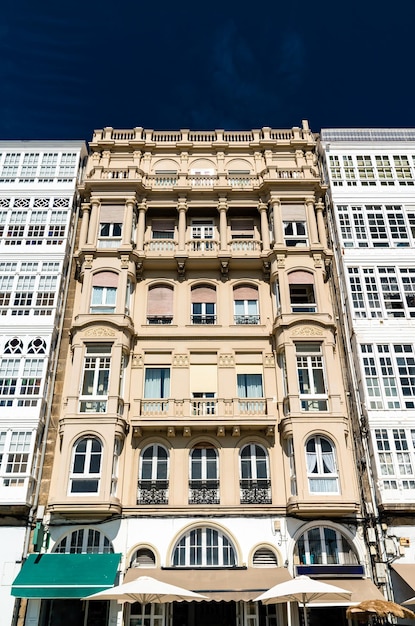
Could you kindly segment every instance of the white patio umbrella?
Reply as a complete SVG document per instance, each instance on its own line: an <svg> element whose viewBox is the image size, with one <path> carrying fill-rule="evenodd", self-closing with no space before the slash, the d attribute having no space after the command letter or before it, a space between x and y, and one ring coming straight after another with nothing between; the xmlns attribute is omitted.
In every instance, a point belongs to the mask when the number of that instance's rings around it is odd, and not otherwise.
<svg viewBox="0 0 415 626"><path fill-rule="evenodd" d="M351 592L341 588L301 575L290 580L276 585L253 600L260 601L265 604L273 604L289 602L297 602L303 604L304 618L304 624L307 626L307 605L312 602L317 600L336 601L342 599L351 599Z"/></svg>
<svg viewBox="0 0 415 626"><path fill-rule="evenodd" d="M83 598L85 600L116 600L120 603L130 602L131 603L139 602L143 605L150 603L168 603L176 601L187 601L208 599L205 596L180 587L169 584L147 576L141 576L133 581L113 587Z"/></svg>

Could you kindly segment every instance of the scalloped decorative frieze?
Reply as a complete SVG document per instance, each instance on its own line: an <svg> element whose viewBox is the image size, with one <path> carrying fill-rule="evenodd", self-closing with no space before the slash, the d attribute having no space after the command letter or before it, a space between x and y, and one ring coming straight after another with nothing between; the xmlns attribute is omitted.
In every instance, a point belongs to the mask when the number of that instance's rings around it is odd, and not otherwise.
<svg viewBox="0 0 415 626"><path fill-rule="evenodd" d="M92 327L88 329L84 333L86 337L115 337L116 335L116 331L112 329L103 327Z"/></svg>
<svg viewBox="0 0 415 626"><path fill-rule="evenodd" d="M235 362L234 355L232 354L221 354L219 355L218 366L221 367L233 367L235 366Z"/></svg>
<svg viewBox="0 0 415 626"><path fill-rule="evenodd" d="M321 337L323 334L323 330L320 328L315 327L311 326L299 326L301 327L294 328L291 333L291 335L296 336L308 337L313 336L317 336Z"/></svg>
<svg viewBox="0 0 415 626"><path fill-rule="evenodd" d="M187 354L175 354L173 357L173 367L189 367L189 358Z"/></svg>

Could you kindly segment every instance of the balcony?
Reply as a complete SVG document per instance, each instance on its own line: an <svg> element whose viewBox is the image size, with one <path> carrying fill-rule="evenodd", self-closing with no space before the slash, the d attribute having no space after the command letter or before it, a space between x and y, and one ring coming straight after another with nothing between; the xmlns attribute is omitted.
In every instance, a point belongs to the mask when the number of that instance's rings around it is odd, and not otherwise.
<svg viewBox="0 0 415 626"><path fill-rule="evenodd" d="M235 315L234 318L234 323L237 325L258 325L260 322L260 316L258 315Z"/></svg>
<svg viewBox="0 0 415 626"><path fill-rule="evenodd" d="M191 315L191 324L198 325L211 325L216 324L216 315L208 314L202 315L204 314L194 314L196 315Z"/></svg>
<svg viewBox="0 0 415 626"><path fill-rule="evenodd" d="M168 480L140 480L138 485L137 504L142 505L164 505L168 504Z"/></svg>
<svg viewBox="0 0 415 626"><path fill-rule="evenodd" d="M171 325L173 321L173 316L169 315L149 315L151 316L147 316L147 324L152 325Z"/></svg>
<svg viewBox="0 0 415 626"><path fill-rule="evenodd" d="M271 504L271 484L269 479L260 479L256 480L250 479L244 479L240 481L240 504Z"/></svg>
<svg viewBox="0 0 415 626"><path fill-rule="evenodd" d="M215 480L191 480L189 483L189 504L194 504L198 505L203 504L219 504L219 481Z"/></svg>
<svg viewBox="0 0 415 626"><path fill-rule="evenodd" d="M170 399L143 399L134 401L131 408L132 424L136 426L155 425L183 426L188 425L211 425L215 427L227 424L232 427L242 424L257 427L274 427L277 420L277 407L272 398L235 398L231 399L215 398Z"/></svg>

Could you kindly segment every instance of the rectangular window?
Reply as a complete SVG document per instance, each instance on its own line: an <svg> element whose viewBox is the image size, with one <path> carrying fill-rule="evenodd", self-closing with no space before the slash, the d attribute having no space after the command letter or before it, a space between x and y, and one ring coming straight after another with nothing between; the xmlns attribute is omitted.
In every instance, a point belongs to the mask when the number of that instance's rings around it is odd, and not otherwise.
<svg viewBox="0 0 415 626"><path fill-rule="evenodd" d="M3 487L19 487L24 485L26 477L30 475L31 465L32 444L33 434L29 431L2 431L0 434L0 470L1 482Z"/></svg>
<svg viewBox="0 0 415 626"><path fill-rule="evenodd" d="M304 221L284 221L283 224L285 245L288 247L293 247L304 246L308 245L306 222Z"/></svg>
<svg viewBox="0 0 415 626"><path fill-rule="evenodd" d="M411 318L415 316L415 268L400 268L394 266L390 267L375 267L371 268L349 267L348 272L349 283L352 299L355 318Z"/></svg>
<svg viewBox="0 0 415 626"><path fill-rule="evenodd" d="M40 389L41 388L44 359L27 359L24 364L23 375L21 382L20 391L20 395L39 395Z"/></svg>
<svg viewBox="0 0 415 626"><path fill-rule="evenodd" d="M52 182L55 175L58 157L58 153L44 153L42 157L40 170L39 177L44 180L41 182Z"/></svg>
<svg viewBox="0 0 415 626"><path fill-rule="evenodd" d="M329 164L331 177L333 186L343 186L342 176L339 159L339 157L330 155L329 158Z"/></svg>
<svg viewBox="0 0 415 626"><path fill-rule="evenodd" d="M321 344L315 343L296 343L297 365L297 371L299 387L301 408L306 411L327 411L327 393L326 389Z"/></svg>
<svg viewBox="0 0 415 626"><path fill-rule="evenodd" d="M90 310L91 313L115 313L116 307L116 296L117 290L115 287L111 287L93 286L92 296Z"/></svg>
<svg viewBox="0 0 415 626"><path fill-rule="evenodd" d="M99 230L98 247L103 248L116 248L121 245L122 237L122 223L115 223L105 222L100 224Z"/></svg>
<svg viewBox="0 0 415 626"><path fill-rule="evenodd" d="M2 179L7 179L1 182L13 182L17 176L21 153L6 153L1 174Z"/></svg>
<svg viewBox="0 0 415 626"><path fill-rule="evenodd" d="M37 167L39 158L39 153L27 153L23 155L23 160L21 170L21 177L26 179L26 182L33 182L36 176Z"/></svg>
<svg viewBox="0 0 415 626"><path fill-rule="evenodd" d="M86 348L86 354L84 364L84 369L82 381L80 401L80 412L90 412L101 413L106 412L109 386L110 365L111 357L111 344L88 344Z"/></svg>
<svg viewBox="0 0 415 626"><path fill-rule="evenodd" d="M361 344L362 361L364 366L366 388L369 401L369 409L398 409L402 408L415 409L415 356L413 346L409 344L376 344Z"/></svg>
<svg viewBox="0 0 415 626"><path fill-rule="evenodd" d="M391 186L395 184L393 179L393 175L389 157L385 155L379 155L375 157L376 165L378 177L381 185L386 186L390 185Z"/></svg>
<svg viewBox="0 0 415 626"><path fill-rule="evenodd" d="M345 155L343 157L343 165L345 176L346 182L348 186L357 186L356 173L352 157Z"/></svg>
<svg viewBox="0 0 415 626"><path fill-rule="evenodd" d="M337 210L337 219L342 241L343 247L408 247L414 245L415 233L415 214L407 210L402 205L374 205L356 206L338 205Z"/></svg>
<svg viewBox="0 0 415 626"><path fill-rule="evenodd" d="M399 185L404 186L414 186L414 178L412 174L409 159L406 155L394 155L393 158L396 175Z"/></svg>
<svg viewBox="0 0 415 626"><path fill-rule="evenodd" d="M360 181L363 186L372 186L376 184L374 169L372 163L371 157L367 155L358 155L357 160L358 172Z"/></svg>
<svg viewBox="0 0 415 626"><path fill-rule="evenodd" d="M414 441L415 431L403 428L385 429L375 429L373 433L377 455L377 459L381 476L380 485L383 490L415 490L415 478L414 467L415 469Z"/></svg>
<svg viewBox="0 0 415 626"><path fill-rule="evenodd" d="M166 367L147 367L145 371L144 396L146 398L162 399L170 397L170 368Z"/></svg>
<svg viewBox="0 0 415 626"><path fill-rule="evenodd" d="M175 224L175 220L161 220L154 219L152 222L152 239L166 239L173 240L174 238Z"/></svg>

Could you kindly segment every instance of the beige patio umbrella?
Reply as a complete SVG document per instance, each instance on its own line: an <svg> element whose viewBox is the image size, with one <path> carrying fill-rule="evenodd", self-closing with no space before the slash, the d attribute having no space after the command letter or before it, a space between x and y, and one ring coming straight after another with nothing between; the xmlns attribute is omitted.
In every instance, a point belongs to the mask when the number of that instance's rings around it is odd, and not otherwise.
<svg viewBox="0 0 415 626"><path fill-rule="evenodd" d="M396 617L414 619L415 617L415 613L412 611L394 602L384 600L375 599L363 601L356 605L348 607L346 611L346 615L348 618L359 617L365 617L369 620L371 616L377 616L384 619L391 615Z"/></svg>
<svg viewBox="0 0 415 626"><path fill-rule="evenodd" d="M84 600L116 600L120 603L130 602L131 603L139 602L143 605L150 603L170 603L176 601L190 601L207 599L205 596L180 587L169 584L148 576L142 576L132 581L107 589L84 598Z"/></svg>
<svg viewBox="0 0 415 626"><path fill-rule="evenodd" d="M308 624L307 617L307 606L311 603L320 600L332 601L345 600L349 600L351 596L351 592L333 585L328 584L311 578L307 576L298 576L289 581L278 584L273 587L256 598L254 601L260 601L264 604L273 604L291 602L301 603L303 605L304 619L305 626Z"/></svg>

